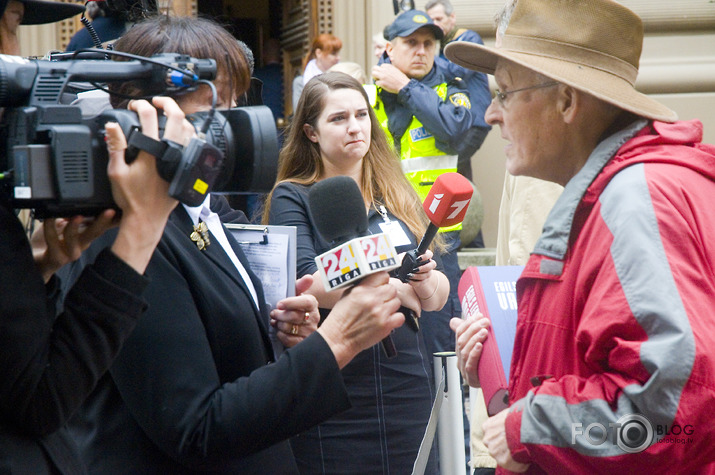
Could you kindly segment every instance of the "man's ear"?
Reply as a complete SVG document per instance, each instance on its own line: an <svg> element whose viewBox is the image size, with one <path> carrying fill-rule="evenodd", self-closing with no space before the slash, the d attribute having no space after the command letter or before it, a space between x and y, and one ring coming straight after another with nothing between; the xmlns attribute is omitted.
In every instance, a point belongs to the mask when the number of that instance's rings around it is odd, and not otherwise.
<svg viewBox="0 0 715 475"><path fill-rule="evenodd" d="M313 142L316 143L318 142L318 138L317 133L316 133L314 128L309 124L304 124L303 126L303 130L308 139Z"/></svg>
<svg viewBox="0 0 715 475"><path fill-rule="evenodd" d="M571 86L563 85L558 85L557 102L558 111L562 116L564 121L568 123L572 122L577 112L582 105L581 103L582 97L579 92Z"/></svg>
<svg viewBox="0 0 715 475"><path fill-rule="evenodd" d="M385 51L390 59L391 61L392 59L393 44L392 41L387 41L386 44Z"/></svg>

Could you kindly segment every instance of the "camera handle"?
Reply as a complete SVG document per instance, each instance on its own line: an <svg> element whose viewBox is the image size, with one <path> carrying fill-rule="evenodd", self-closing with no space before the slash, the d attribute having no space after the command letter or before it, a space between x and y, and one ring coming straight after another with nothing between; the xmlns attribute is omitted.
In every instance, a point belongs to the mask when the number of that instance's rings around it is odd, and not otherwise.
<svg viewBox="0 0 715 475"><path fill-rule="evenodd" d="M157 166L160 176L166 180L170 181L181 160L183 152L183 146L175 142L166 139L158 140L149 137L135 128L130 134L125 155L127 163L131 163L137 156L139 150L143 150L157 158L159 161Z"/></svg>
<svg viewBox="0 0 715 475"><path fill-rule="evenodd" d="M144 150L157 158L157 168L160 176L165 180L170 183L169 194L181 202L189 206L197 206L202 203L218 177L223 165L223 153L216 147L197 137L192 138L186 148L168 139L157 140L147 136L137 129L131 132L128 142L127 152L132 153L135 158L139 150Z"/></svg>

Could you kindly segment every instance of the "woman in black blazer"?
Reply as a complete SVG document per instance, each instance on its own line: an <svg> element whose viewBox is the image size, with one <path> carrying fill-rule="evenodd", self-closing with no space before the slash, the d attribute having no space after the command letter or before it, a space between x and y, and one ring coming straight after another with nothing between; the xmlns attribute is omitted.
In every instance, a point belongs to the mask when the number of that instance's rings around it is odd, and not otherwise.
<svg viewBox="0 0 715 475"><path fill-rule="evenodd" d="M318 318L316 299L300 293L311 284L311 278L297 282L297 297L285 299L269 314L264 302L261 285L249 267L239 245L220 223L245 222L244 214L231 209L223 197L214 196L198 207L179 206L175 209L146 272L151 282L146 290L149 307L115 361L72 423L72 432L91 473L191 473L201 471L221 473L293 473L297 470L287 438L350 406L339 370L362 349L374 344L403 322L396 294L384 273L353 289L333 310L335 323L316 331ZM234 39L215 23L201 19L161 17L135 26L115 45L118 50L147 55L163 52L183 53L196 57L216 57L218 65L217 83L225 105L247 88L250 76L246 58ZM187 113L209 105L211 93L205 86L176 100ZM280 339L289 349L276 360L267 332L273 323ZM208 224L208 245L200 248L191 236L200 222Z"/></svg>

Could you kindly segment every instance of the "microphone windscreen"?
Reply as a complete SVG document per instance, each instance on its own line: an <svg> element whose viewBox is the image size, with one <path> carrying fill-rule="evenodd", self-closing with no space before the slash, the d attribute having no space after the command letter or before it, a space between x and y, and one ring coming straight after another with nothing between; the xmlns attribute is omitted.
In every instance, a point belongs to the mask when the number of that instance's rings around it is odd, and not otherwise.
<svg viewBox="0 0 715 475"><path fill-rule="evenodd" d="M310 210L317 228L322 237L332 245L340 244L356 237L362 236L367 233L368 223L364 200L357 184L352 178L345 176L336 176L319 181L312 186L309 192L308 199Z"/></svg>
<svg viewBox="0 0 715 475"><path fill-rule="evenodd" d="M436 179L423 203L423 208L429 219L432 223L438 227L448 227L459 223L463 221L467 211L468 206L473 194L473 187L469 180L460 174L452 172L442 174Z"/></svg>

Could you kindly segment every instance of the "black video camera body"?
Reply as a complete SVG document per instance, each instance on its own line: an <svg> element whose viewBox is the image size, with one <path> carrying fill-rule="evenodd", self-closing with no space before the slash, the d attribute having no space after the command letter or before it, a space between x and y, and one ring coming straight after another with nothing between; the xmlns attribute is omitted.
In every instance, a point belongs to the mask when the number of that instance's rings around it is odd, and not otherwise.
<svg viewBox="0 0 715 475"><path fill-rule="evenodd" d="M106 122L118 122L130 144L132 134L141 129L135 112L118 109L109 109L93 117L83 117L80 106L61 103L70 81L83 81L107 83L140 79L154 85L164 85L168 95L197 84L198 80L213 80L216 73L215 61L165 53L146 60L120 61L77 59L62 61L30 60L0 54L0 107L5 107L0 125L0 172L5 172L0 186L15 208L33 208L38 218L81 214L93 215L114 205L106 172L108 156L104 139ZM269 191L275 179L277 164L277 135L272 114L265 105L224 110L214 115L205 137L191 143L171 160L158 160L159 175L171 184L172 196L192 206L200 203L210 190L236 193ZM206 113L187 117L200 127L206 119ZM126 156L129 161L139 150L127 150Z"/></svg>

